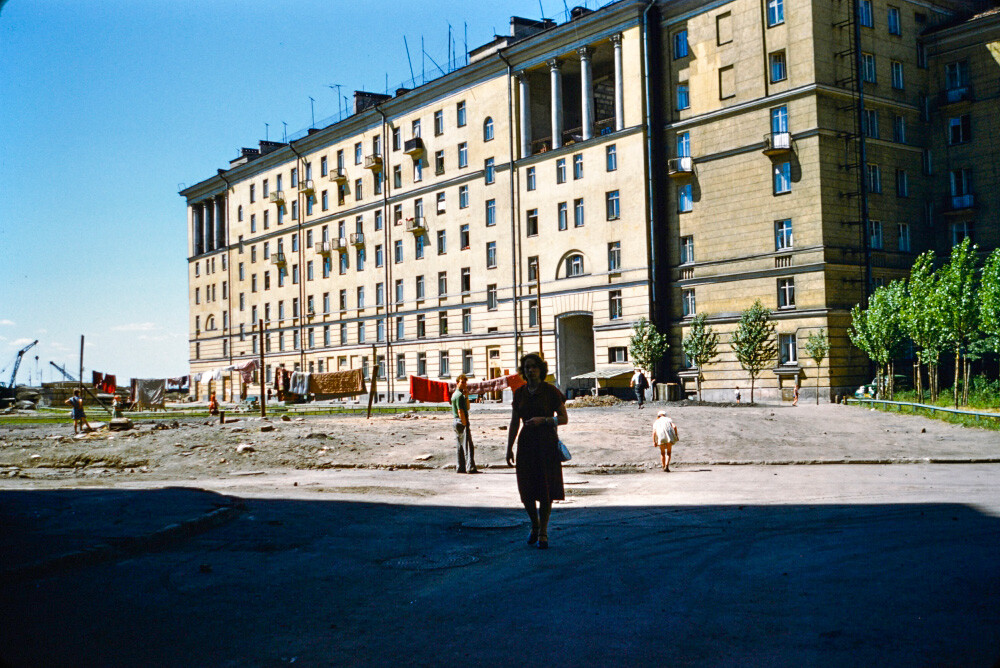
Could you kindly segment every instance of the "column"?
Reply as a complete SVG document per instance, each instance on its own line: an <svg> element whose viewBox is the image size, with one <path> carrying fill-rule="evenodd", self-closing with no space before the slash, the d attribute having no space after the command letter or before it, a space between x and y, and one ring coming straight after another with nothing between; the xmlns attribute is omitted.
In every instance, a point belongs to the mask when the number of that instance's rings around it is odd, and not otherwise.
<svg viewBox="0 0 1000 668"><path fill-rule="evenodd" d="M202 203L204 215L204 225L205 253L214 250L214 232L213 228L214 220L214 213L211 200L207 200Z"/></svg>
<svg viewBox="0 0 1000 668"><path fill-rule="evenodd" d="M594 130L594 101L592 67L591 60L592 49L588 47L580 47L578 53L580 58L581 80L581 99L582 137L584 141L592 139Z"/></svg>
<svg viewBox="0 0 1000 668"><path fill-rule="evenodd" d="M525 158L531 155L531 118L529 88L529 80L527 72L522 70L516 74L519 82L519 104L520 122L521 158Z"/></svg>
<svg viewBox="0 0 1000 668"><path fill-rule="evenodd" d="M225 198L221 196L215 197L216 213L216 248L223 248L226 243L225 225L226 227L225 212Z"/></svg>
<svg viewBox="0 0 1000 668"><path fill-rule="evenodd" d="M200 205L196 204L190 206L192 230L192 255L197 256L203 254L203 248L202 223L200 215Z"/></svg>
<svg viewBox="0 0 1000 668"><path fill-rule="evenodd" d="M552 148L556 149L562 146L563 120L561 81L561 63L556 59L550 59L548 63L550 70L551 108L551 118Z"/></svg>
<svg viewBox="0 0 1000 668"><path fill-rule="evenodd" d="M610 38L614 47L615 95L615 127L616 131L620 131L624 129L624 113L623 70L622 47L622 35L619 33Z"/></svg>

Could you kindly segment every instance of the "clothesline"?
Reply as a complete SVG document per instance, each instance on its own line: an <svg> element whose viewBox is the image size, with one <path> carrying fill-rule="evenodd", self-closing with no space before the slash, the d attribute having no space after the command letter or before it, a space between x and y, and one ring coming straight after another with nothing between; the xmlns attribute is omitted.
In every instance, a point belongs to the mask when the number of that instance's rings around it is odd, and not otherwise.
<svg viewBox="0 0 1000 668"><path fill-rule="evenodd" d="M416 401L435 403L448 403L457 386L455 382L435 381L423 377L410 375L409 380L411 397ZM477 395L489 392L497 392L508 388L514 390L526 383L518 373L478 382L467 382L468 393Z"/></svg>

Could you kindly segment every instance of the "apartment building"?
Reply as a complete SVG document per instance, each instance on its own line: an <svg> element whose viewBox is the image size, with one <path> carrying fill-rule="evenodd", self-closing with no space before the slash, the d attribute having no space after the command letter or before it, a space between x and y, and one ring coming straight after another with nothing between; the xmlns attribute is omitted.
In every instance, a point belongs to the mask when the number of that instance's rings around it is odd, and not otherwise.
<svg viewBox="0 0 1000 668"><path fill-rule="evenodd" d="M723 336L719 361L702 370L707 396L729 397L732 386L748 384L727 342L740 312L759 298L774 311L781 359L758 382L763 397L785 397L796 381L828 398L865 380L868 362L847 342L849 311L876 284L905 274L917 253L968 234L996 246L995 145L973 139L994 137L987 101L996 96L996 16L955 1L883 4L877 0L789 3L779 0L648 2L622 0L595 11L576 9L565 24L512 18L510 33L470 52L470 64L414 89L383 95L356 93L354 115L287 143L262 142L213 176L181 192L188 202L191 372L234 365L263 353L267 380L277 365L315 371L360 368L379 377L380 392L404 397L407 376L491 378L513 370L521 353L541 349L560 388L583 391L594 381L573 378L592 371L630 371L628 341L634 321L646 316L671 336L671 354L656 373L661 381L688 383L695 377L679 346L691 317L702 312ZM798 355L807 335L821 328L828 331L833 348L820 368ZM193 388L197 394L240 392L237 375Z"/></svg>

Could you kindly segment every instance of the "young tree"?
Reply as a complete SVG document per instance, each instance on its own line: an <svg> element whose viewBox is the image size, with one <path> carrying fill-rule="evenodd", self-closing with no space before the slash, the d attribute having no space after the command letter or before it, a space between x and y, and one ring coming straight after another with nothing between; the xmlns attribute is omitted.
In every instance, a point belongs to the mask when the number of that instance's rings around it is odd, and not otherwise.
<svg viewBox="0 0 1000 668"><path fill-rule="evenodd" d="M702 402L702 383L704 366L708 364L718 356L717 348L719 340L719 336L711 326L706 326L706 316L702 314L697 314L690 323L688 334L682 341L682 347L689 360L698 368L697 385L699 402Z"/></svg>
<svg viewBox="0 0 1000 668"><path fill-rule="evenodd" d="M923 387L920 363L927 365L931 397L931 402L937 399L937 365L944 342L943 317L941 311L940 294L937 288L938 278L933 268L934 252L929 250L918 257L912 268L901 312L904 329L917 348L916 377L916 390L920 401L923 401Z"/></svg>
<svg viewBox="0 0 1000 668"><path fill-rule="evenodd" d="M953 395L955 407L959 406L959 386L962 349L968 345L978 329L979 310L976 304L976 253L978 248L966 237L961 243L953 248L949 263L941 269L939 286L944 330L947 341L953 347L955 358L955 377Z"/></svg>
<svg viewBox="0 0 1000 668"><path fill-rule="evenodd" d="M986 337L988 349L995 353L1000 353L1000 247L989 255L982 269L979 292L979 320L981 330Z"/></svg>
<svg viewBox="0 0 1000 668"><path fill-rule="evenodd" d="M876 365L876 385L880 399L886 391L891 399L894 391L892 384L892 360L898 353L905 339L900 312L906 290L902 281L894 281L876 290L869 300L869 307L863 311L858 304L852 310L852 324L848 331L852 343L865 352ZM890 378L884 379L887 371Z"/></svg>
<svg viewBox="0 0 1000 668"><path fill-rule="evenodd" d="M807 353L813 360L816 365L816 384L817 388L816 397L816 404L819 405L819 370L822 362L829 352L829 343L824 329L821 329L817 332L810 333L805 344L805 349Z"/></svg>
<svg viewBox="0 0 1000 668"><path fill-rule="evenodd" d="M732 335L732 347L742 368L749 373L751 381L750 403L754 404L754 386L756 377L776 357L777 349L774 333L776 327L770 320L771 311L764 307L759 298L751 307L742 312L736 331Z"/></svg>
<svg viewBox="0 0 1000 668"><path fill-rule="evenodd" d="M658 361L667 353L669 346L667 336L659 332L653 324L643 317L633 325L633 331L629 343L629 353L636 366L645 370L651 374L655 373L654 368Z"/></svg>

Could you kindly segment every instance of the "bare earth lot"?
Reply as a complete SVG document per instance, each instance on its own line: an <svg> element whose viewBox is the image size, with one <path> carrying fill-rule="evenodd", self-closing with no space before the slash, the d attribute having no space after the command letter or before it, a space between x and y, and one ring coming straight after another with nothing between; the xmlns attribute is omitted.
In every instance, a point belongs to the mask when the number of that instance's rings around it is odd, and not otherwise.
<svg viewBox="0 0 1000 668"><path fill-rule="evenodd" d="M0 475L21 478L93 481L101 478L135 476L178 481L265 471L342 468L438 469L454 466L455 450L450 413L412 412L366 418L362 415L310 416L290 419L228 418L223 426L215 419L146 422L126 432L109 432L105 427L83 438L73 438L72 424L0 426ZM861 408L833 405L772 406L650 405L639 411L633 403L615 407L569 409L570 422L559 433L573 453L570 469L614 468L658 471L658 451L651 446L650 426L659 408L664 408L679 426L681 441L673 450L676 467L730 464L846 463L901 463L931 461L1000 461L1000 436L994 431L971 429L914 416L882 413ZM474 405L472 415L477 461L486 468L503 466L510 409L495 405Z"/></svg>

